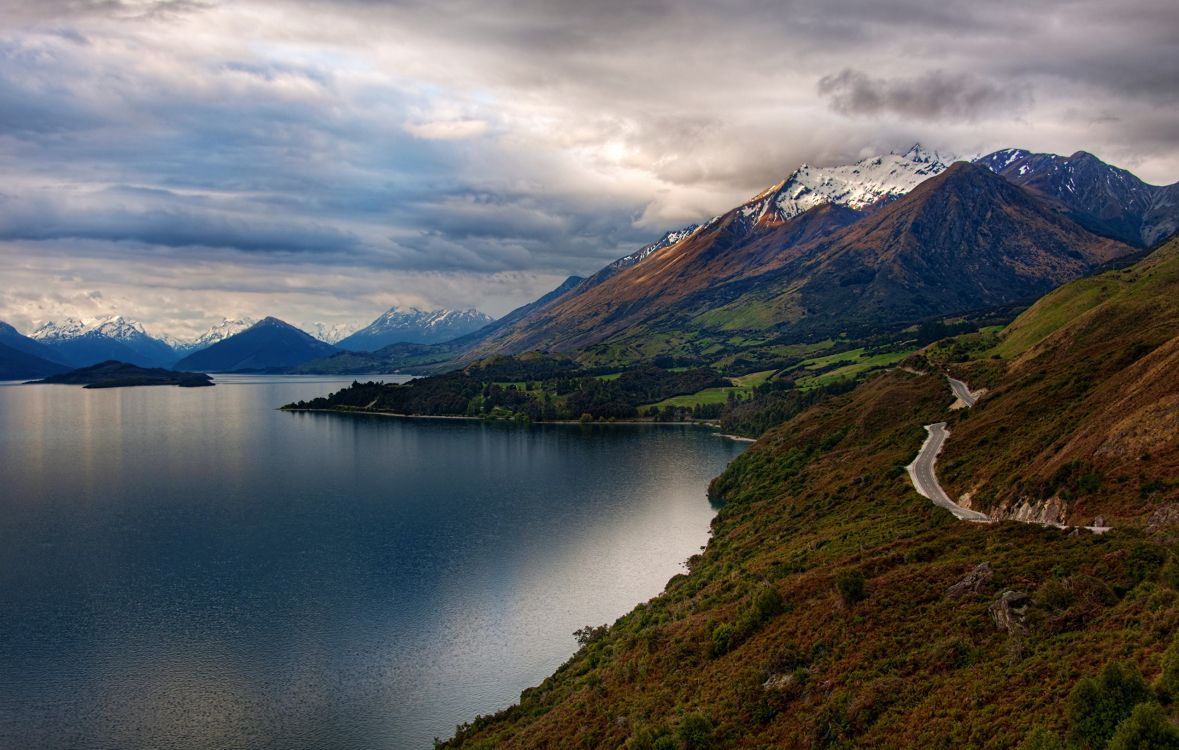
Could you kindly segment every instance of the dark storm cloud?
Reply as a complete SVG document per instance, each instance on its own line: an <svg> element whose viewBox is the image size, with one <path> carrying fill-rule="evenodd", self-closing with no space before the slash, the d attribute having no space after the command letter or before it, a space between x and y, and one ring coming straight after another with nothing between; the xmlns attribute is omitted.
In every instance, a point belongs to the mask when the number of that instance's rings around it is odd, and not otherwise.
<svg viewBox="0 0 1179 750"><path fill-rule="evenodd" d="M52 260L66 300L116 278L181 288L183 263L224 263L238 279L272 265L288 283L310 289L370 288L383 278L391 293L411 293L431 273L433 303L455 305L483 296L481 282L521 295L568 273L588 273L673 227L708 218L787 175L799 162L830 164L907 146L915 140L960 155L1012 145L1070 153L1082 147L1163 183L1179 178L1179 6L1172 0L1030 0L726 0L719 2L664 0L237 0L0 0L0 253L9 264L35 266L37 244L56 247ZM211 272L200 277L206 307L239 294ZM152 262L169 272L147 273Z"/></svg>
<svg viewBox="0 0 1179 750"><path fill-rule="evenodd" d="M1004 85L967 73L950 73L938 69L912 79L894 79L874 78L859 70L844 69L838 73L821 77L817 87L820 95L827 98L832 109L842 114L855 115L889 114L926 120L975 120L992 115L1009 116L1022 112L1029 104L1028 86L1014 84Z"/></svg>

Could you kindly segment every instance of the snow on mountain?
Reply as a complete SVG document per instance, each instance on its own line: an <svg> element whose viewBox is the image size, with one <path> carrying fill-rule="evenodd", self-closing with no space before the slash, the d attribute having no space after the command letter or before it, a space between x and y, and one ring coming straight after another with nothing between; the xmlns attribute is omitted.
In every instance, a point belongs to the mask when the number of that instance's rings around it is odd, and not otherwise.
<svg viewBox="0 0 1179 750"><path fill-rule="evenodd" d="M142 337L155 338L146 332L142 324L119 315L110 315L87 323L75 318L67 318L59 324L50 320L34 331L29 337L43 341L56 341L67 340L93 334L120 341L136 340Z"/></svg>
<svg viewBox="0 0 1179 750"><path fill-rule="evenodd" d="M248 317L233 319L225 318L189 344L194 350L204 348L237 334L253 326L257 321Z"/></svg>
<svg viewBox="0 0 1179 750"><path fill-rule="evenodd" d="M330 325L322 322L315 322L305 327L308 332L316 338L324 342L331 344L335 344L358 330L359 325L351 323Z"/></svg>
<svg viewBox="0 0 1179 750"><path fill-rule="evenodd" d="M610 271L615 272L628 268L644 260L655 252L676 244L692 234L701 225L695 224L684 227L667 233L657 241L644 246L638 250L611 263L607 267Z"/></svg>
<svg viewBox="0 0 1179 750"><path fill-rule="evenodd" d="M31 337L50 347L58 359L76 367L88 366L109 359L150 367L168 365L175 357L172 347L164 341L147 333L142 324L119 315L111 315L88 322L69 317L61 323L47 322L34 331Z"/></svg>
<svg viewBox="0 0 1179 750"><path fill-rule="evenodd" d="M920 144L916 144L903 154L890 154L867 158L853 164L833 167L819 167L803 164L785 180L755 196L742 206L741 211L745 217L759 223L769 220L779 222L787 220L821 204L834 203L860 210L884 200L903 196L922 182L946 170L955 159L925 150Z"/></svg>
<svg viewBox="0 0 1179 750"><path fill-rule="evenodd" d="M476 309L459 310L441 309L428 311L413 307L406 309L392 307L367 326L337 342L340 347L353 350L372 351L393 343L440 343L475 331L495 320Z"/></svg>
<svg viewBox="0 0 1179 750"><path fill-rule="evenodd" d="M31 333L28 337L41 341L55 341L76 338L84 334L89 327L79 319L70 317L59 323L51 321L46 322Z"/></svg>

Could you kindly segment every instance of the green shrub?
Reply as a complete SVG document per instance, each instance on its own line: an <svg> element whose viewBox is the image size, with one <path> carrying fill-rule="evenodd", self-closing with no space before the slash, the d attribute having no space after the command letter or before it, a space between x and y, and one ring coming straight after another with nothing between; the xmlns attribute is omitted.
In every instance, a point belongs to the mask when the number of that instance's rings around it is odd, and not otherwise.
<svg viewBox="0 0 1179 750"><path fill-rule="evenodd" d="M1131 715L1135 706L1151 700L1151 694L1141 675L1135 667L1115 662L1107 665L1099 676L1082 679L1070 694L1068 708L1072 737L1086 748L1104 748L1120 724Z"/></svg>
<svg viewBox="0 0 1179 750"><path fill-rule="evenodd" d="M729 651L733 644L735 629L733 625L728 623L721 623L714 627L712 634L712 655L719 656Z"/></svg>
<svg viewBox="0 0 1179 750"><path fill-rule="evenodd" d="M636 727L632 735L626 744L627 750L656 750L660 739L666 737L666 731L662 728L642 725Z"/></svg>
<svg viewBox="0 0 1179 750"><path fill-rule="evenodd" d="M764 622L784 611L784 602L776 587L768 584L759 588L752 601L751 608L751 614L758 623Z"/></svg>
<svg viewBox="0 0 1179 750"><path fill-rule="evenodd" d="M865 587L866 581L864 574L858 570L841 573L835 578L835 588L845 606L850 606L867 598Z"/></svg>
<svg viewBox="0 0 1179 750"><path fill-rule="evenodd" d="M1144 703L1135 707L1131 715L1118 726L1108 746L1109 750L1179 750L1179 730L1170 724L1161 706L1156 703Z"/></svg>
<svg viewBox="0 0 1179 750"><path fill-rule="evenodd" d="M714 730L712 722L704 713L695 712L684 716L677 730L677 736L686 750L706 750L712 746Z"/></svg>
<svg viewBox="0 0 1179 750"><path fill-rule="evenodd" d="M1018 747L1018 750L1065 750L1065 745L1056 733L1041 727L1037 727L1031 731Z"/></svg>
<svg viewBox="0 0 1179 750"><path fill-rule="evenodd" d="M1179 702L1179 636L1176 636L1172 643L1164 653L1162 660L1162 674L1157 685L1160 696L1166 702Z"/></svg>

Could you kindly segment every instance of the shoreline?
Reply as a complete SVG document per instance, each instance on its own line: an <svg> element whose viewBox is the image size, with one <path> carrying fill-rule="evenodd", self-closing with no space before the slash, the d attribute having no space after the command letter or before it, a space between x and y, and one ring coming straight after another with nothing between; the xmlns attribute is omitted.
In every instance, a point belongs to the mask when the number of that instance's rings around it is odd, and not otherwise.
<svg viewBox="0 0 1179 750"><path fill-rule="evenodd" d="M278 407L277 410L292 413L320 413L379 416L403 419L450 420L495 423L518 424L511 419L496 419L488 420L480 417L461 415L425 415L363 410L292 408ZM673 426L689 426L718 430L720 426L713 422L695 421L663 422L649 419L635 419L617 420L610 421L599 421L583 422L579 420L543 420L531 421L526 424L535 425L567 425L590 426L628 425ZM710 433L714 436L739 442L757 442L752 438L717 431Z"/></svg>

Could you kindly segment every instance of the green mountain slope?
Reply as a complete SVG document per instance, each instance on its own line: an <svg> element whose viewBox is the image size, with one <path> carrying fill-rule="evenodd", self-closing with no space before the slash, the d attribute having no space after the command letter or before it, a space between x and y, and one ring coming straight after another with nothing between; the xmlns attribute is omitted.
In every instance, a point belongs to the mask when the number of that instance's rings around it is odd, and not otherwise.
<svg viewBox="0 0 1179 750"><path fill-rule="evenodd" d="M1014 522L986 524L960 522L914 493L904 470L925 438L922 425L949 419L952 433L938 471L955 477L987 475L996 455L967 445L1004 443L1013 456L1044 449L1044 434L1019 425L1051 417L1056 444L1098 455L1100 446L1121 440L1115 422L1086 422L1077 411L1058 416L1035 393L1037 372L1051 363L1058 385L1072 384L1092 408L1117 409L1118 399L1137 395L1161 405L1179 393L1170 361L1169 312L1140 320L1141 340L1125 316L1175 304L1166 276L1176 250L1172 244L1128 271L1124 286L1054 329L1036 318L1079 306L1067 296L1091 294L1087 281L1047 297L1004 335L1014 357L997 360L976 335L929 351L927 358L974 349L985 356L952 367L969 377L988 380L994 391L969 412L949 412L950 393L943 376L895 370L871 379L847 395L828 399L767 433L713 483L713 494L724 503L714 521L712 541L660 595L609 626L581 631L582 648L549 679L523 693L519 705L464 726L447 748L1015 748L1036 730L1079 739L1082 746L1104 747L1109 735L1094 741L1086 700L1118 677L1113 673L1070 696L1080 683L1117 660L1153 681L1163 672L1163 655L1179 628L1178 514L1153 513L1151 526L1123 526L1103 535ZM1108 505L1176 509L1179 498L1144 496L1137 480L1111 485L1103 497ZM1166 413L1142 421L1149 431L1169 429ZM1143 353L1137 341L1163 341ZM1022 482L1026 475L1016 464L1007 468ZM1144 686L1135 700L1154 700ZM977 424L994 431L986 443Z"/></svg>

